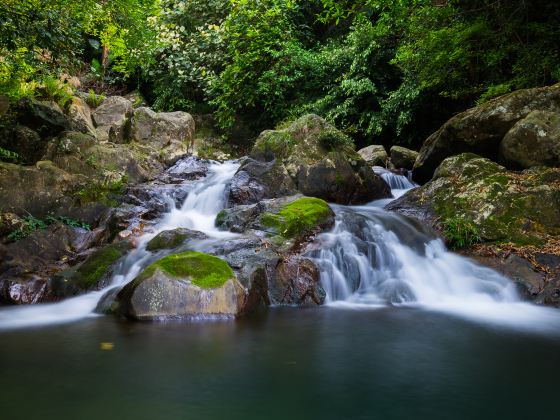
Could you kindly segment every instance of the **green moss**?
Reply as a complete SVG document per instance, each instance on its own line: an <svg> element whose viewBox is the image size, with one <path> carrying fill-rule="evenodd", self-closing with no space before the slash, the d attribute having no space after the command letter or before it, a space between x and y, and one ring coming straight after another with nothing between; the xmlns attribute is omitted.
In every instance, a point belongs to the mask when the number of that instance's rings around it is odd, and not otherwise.
<svg viewBox="0 0 560 420"><path fill-rule="evenodd" d="M110 207L116 207L118 204L114 197L122 194L128 182L128 178L125 174L120 180L112 181L94 182L83 188L76 193L78 197L81 205L83 205L94 202L102 203Z"/></svg>
<svg viewBox="0 0 560 420"><path fill-rule="evenodd" d="M334 128L329 127L321 131L318 138L319 144L328 151L343 148L345 149L353 147L353 142L351 138L338 130Z"/></svg>
<svg viewBox="0 0 560 420"><path fill-rule="evenodd" d="M227 212L224 210L222 210L217 214L215 222L215 226L221 226L225 221L226 215L227 217Z"/></svg>
<svg viewBox="0 0 560 420"><path fill-rule="evenodd" d="M286 131L265 131L258 138L255 145L255 149L263 153L271 153L278 157L283 157L287 156L296 143L295 139Z"/></svg>
<svg viewBox="0 0 560 420"><path fill-rule="evenodd" d="M73 283L83 289L89 289L95 286L102 278L116 261L121 258L130 247L127 243L109 245L91 254L74 272L71 276L69 276Z"/></svg>
<svg viewBox="0 0 560 420"><path fill-rule="evenodd" d="M188 234L177 231L164 231L159 234L150 241L148 243L146 249L152 252L164 249L172 249L177 247L181 245L189 236Z"/></svg>
<svg viewBox="0 0 560 420"><path fill-rule="evenodd" d="M229 279L233 279L234 275L233 271L226 262L219 258L207 254L191 251L172 255L163 258L150 265L134 282L139 283L152 275L158 269L172 277L179 278L190 278L192 284L204 289L211 289L223 286Z"/></svg>
<svg viewBox="0 0 560 420"><path fill-rule="evenodd" d="M264 213L261 217L262 224L275 230L277 234L287 238L309 234L318 226L323 223L332 215L332 211L326 202L317 198L304 197L283 206L278 213Z"/></svg>

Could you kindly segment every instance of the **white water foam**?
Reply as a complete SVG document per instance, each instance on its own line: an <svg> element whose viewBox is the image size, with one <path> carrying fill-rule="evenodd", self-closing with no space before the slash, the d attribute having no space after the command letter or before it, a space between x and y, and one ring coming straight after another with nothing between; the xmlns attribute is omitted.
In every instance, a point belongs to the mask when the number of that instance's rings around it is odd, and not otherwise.
<svg viewBox="0 0 560 420"><path fill-rule="evenodd" d="M310 255L320 267L322 284L327 294L327 304L335 307L362 310L390 306L411 306L449 314L480 322L533 331L542 331L560 333L560 310L541 307L520 300L513 282L495 271L478 265L468 259L448 251L442 241L430 235L428 231L422 232L422 227L399 215L381 209L389 200L380 200L365 206L333 206L337 215L335 226L332 231L318 236L318 249ZM390 185L398 187L406 186L406 178L386 172L380 173ZM411 183L404 189L404 193L415 186Z"/></svg>

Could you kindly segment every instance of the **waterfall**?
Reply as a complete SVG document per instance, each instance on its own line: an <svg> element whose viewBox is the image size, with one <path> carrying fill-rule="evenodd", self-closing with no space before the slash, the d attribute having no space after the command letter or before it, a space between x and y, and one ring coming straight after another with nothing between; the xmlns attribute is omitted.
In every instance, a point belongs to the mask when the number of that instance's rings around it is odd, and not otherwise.
<svg viewBox="0 0 560 420"><path fill-rule="evenodd" d="M147 243L155 236L162 231L178 228L187 228L200 231L211 237L224 238L235 236L234 234L217 230L214 225L217 214L225 205L224 191L227 185L239 167L238 163L230 162L214 163L209 166L209 173L203 180L189 184L190 189L187 197L180 209L176 208L175 203L169 191L163 192L164 198L169 204L170 211L162 216L152 229L141 236L137 242L137 248L128 254L116 269L109 286L103 290L92 292L57 303L44 304L22 307L10 307L0 309L0 329L8 329L40 326L72 322L92 316L97 316L94 311L101 298L110 290L126 284L135 278L154 258L153 254L146 250Z"/></svg>
<svg viewBox="0 0 560 420"><path fill-rule="evenodd" d="M479 321L490 322L534 329L539 325L559 325L560 315L555 310L521 302L512 281L492 270L478 265L466 258L448 251L442 240L422 224L397 214L386 211L381 207L391 200L380 200L364 206L332 206L336 214L335 227L329 232L319 235L315 248L309 255L319 266L322 285L327 295L327 305L358 309L392 306L410 306L445 312ZM380 174L398 193L402 194L414 186L404 177L385 171Z"/></svg>

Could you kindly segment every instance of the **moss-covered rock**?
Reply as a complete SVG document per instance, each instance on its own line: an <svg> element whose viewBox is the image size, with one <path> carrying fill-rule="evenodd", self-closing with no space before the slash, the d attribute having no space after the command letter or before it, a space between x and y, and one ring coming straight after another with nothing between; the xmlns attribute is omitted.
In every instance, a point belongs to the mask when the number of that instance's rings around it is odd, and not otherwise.
<svg viewBox="0 0 560 420"><path fill-rule="evenodd" d="M390 197L389 188L382 179L373 173L368 165L354 149L351 139L321 118L315 115L307 115L278 130L263 132L256 141L250 155L251 160L241 166L232 183L230 198L230 204L251 204L263 199L276 198L300 192L305 195L343 204L362 203L378 198Z"/></svg>
<svg viewBox="0 0 560 420"><path fill-rule="evenodd" d="M533 111L525 118L518 122L506 135L500 145L501 156L509 165L525 169L537 166L560 166L560 112Z"/></svg>
<svg viewBox="0 0 560 420"><path fill-rule="evenodd" d="M560 235L560 168L534 168L519 173L510 171L492 161L473 154L463 154L445 160L435 172L433 180L424 186L414 190L389 205L389 208L408 214L414 213L411 209L423 209L425 215L433 215L444 227L447 220L462 220L476 228L476 233L482 242L510 242L516 244L541 244L548 235Z"/></svg>
<svg viewBox="0 0 560 420"><path fill-rule="evenodd" d="M245 304L245 291L236 279L232 269L224 260L204 253L190 251L182 253L171 255L157 261L148 267L118 294L118 299L122 313L126 316L137 319L153 319L170 317L201 316L207 315L216 316L237 316L242 312Z"/></svg>
<svg viewBox="0 0 560 420"><path fill-rule="evenodd" d="M389 157L383 145L371 145L366 147L359 150L358 152L367 163L371 166L376 166L385 167L385 168L389 166Z"/></svg>
<svg viewBox="0 0 560 420"><path fill-rule="evenodd" d="M111 270L117 261L121 258L131 249L131 245L127 242L120 242L122 243L108 245L95 251L91 254L80 264L67 270L60 272L54 276L49 285L57 297L65 297L77 294L86 291L94 289L100 289L106 286L111 274Z"/></svg>
<svg viewBox="0 0 560 420"><path fill-rule="evenodd" d="M413 150L400 146L392 146L390 150L390 157L391 161L395 168L412 169L419 154L419 153Z"/></svg>
<svg viewBox="0 0 560 420"><path fill-rule="evenodd" d="M261 223L265 226L271 228L277 234L287 238L300 237L304 237L322 230L327 226L333 226L334 214L332 210L325 201L316 198L304 197L296 200L283 206L275 213L267 212L261 215Z"/></svg>
<svg viewBox="0 0 560 420"><path fill-rule="evenodd" d="M419 182L427 182L432 176L435 170L445 158L465 152L471 152L496 161L499 155L500 144L506 135L516 123L525 118L533 111L560 112L560 83L553 86L521 90L497 98L459 114L452 118L426 140L415 163L413 175Z"/></svg>
<svg viewBox="0 0 560 420"><path fill-rule="evenodd" d="M149 251L154 252L166 249L173 249L180 246L190 239L203 239L207 236L200 232L182 228L161 232L148 242L146 249Z"/></svg>

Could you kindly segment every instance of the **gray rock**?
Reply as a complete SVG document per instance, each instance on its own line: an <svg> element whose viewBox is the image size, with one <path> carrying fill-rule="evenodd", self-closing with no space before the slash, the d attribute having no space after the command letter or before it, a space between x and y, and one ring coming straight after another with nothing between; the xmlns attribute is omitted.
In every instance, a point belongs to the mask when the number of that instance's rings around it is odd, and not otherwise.
<svg viewBox="0 0 560 420"><path fill-rule="evenodd" d="M534 166L560 166L560 113L543 111L533 111L520 121L513 126L511 130L507 133L500 145L500 150L502 158L511 166L518 167L524 169L530 168Z"/></svg>
<svg viewBox="0 0 560 420"><path fill-rule="evenodd" d="M426 140L420 151L418 158L413 169L413 176L420 182L427 182L441 162L448 157L465 152L472 152L495 161L498 159L500 144L506 135L516 123L522 120L534 111L560 112L560 83L554 86L522 90L494 99L480 106L468 110L452 118Z"/></svg>
<svg viewBox="0 0 560 420"><path fill-rule="evenodd" d="M133 104L128 100L119 96L112 96L105 99L101 105L94 111L93 118L97 131L97 135L100 140L110 141L116 143L122 143L128 138L129 121L133 114Z"/></svg>
<svg viewBox="0 0 560 420"><path fill-rule="evenodd" d="M419 154L418 152L399 146L394 146L390 148L391 161L395 168L412 169Z"/></svg>
<svg viewBox="0 0 560 420"><path fill-rule="evenodd" d="M359 150L358 154L371 166L389 167L388 163L389 159L388 155L385 149L382 145L371 145Z"/></svg>
<svg viewBox="0 0 560 420"><path fill-rule="evenodd" d="M189 114L184 112L157 113L148 108L142 107L135 110L132 123L131 136L136 142L158 148L163 148L174 142L186 145L190 145L194 136L195 124L193 117Z"/></svg>

